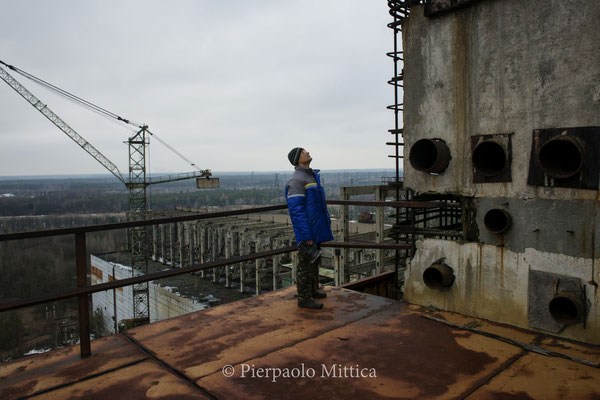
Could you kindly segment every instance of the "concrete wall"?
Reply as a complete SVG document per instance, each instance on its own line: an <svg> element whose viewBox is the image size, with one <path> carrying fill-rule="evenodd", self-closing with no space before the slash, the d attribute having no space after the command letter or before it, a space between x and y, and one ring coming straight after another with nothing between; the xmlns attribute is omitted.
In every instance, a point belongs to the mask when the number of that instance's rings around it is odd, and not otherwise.
<svg viewBox="0 0 600 400"><path fill-rule="evenodd" d="M208 305L181 296L167 288L150 282L149 289L151 322L157 321L204 309ZM93 255L91 255L91 283L95 284L112 281L114 265L114 274L117 280L131 278L131 268L123 265L109 262ZM106 329L114 330L114 311L113 290L109 291L99 292L92 294L93 311L100 307L103 313ZM133 318L133 301L132 286L116 289L117 317L119 321Z"/></svg>
<svg viewBox="0 0 600 400"><path fill-rule="evenodd" d="M600 213L596 213L597 205L594 201L575 200L522 199L517 198L476 198L474 203L476 212L475 221L479 231L477 241L486 244L502 246L516 252L521 252L528 248L532 248L544 252L564 254L576 257L592 258L600 254L600 241L595 233L600 225ZM505 209L511 216L512 222L510 229L505 233L499 235L491 232L485 228L484 219L487 212L492 209Z"/></svg>
<svg viewBox="0 0 600 400"><path fill-rule="evenodd" d="M437 176L414 170L405 162L404 179L406 185L420 192L450 192L467 196L563 199L596 199L596 191L527 186L527 177L533 130L546 128L600 126L600 52L598 48L600 33L596 27L600 17L600 1L553 0L487 0L474 3L471 7L431 19L423 16L422 6L414 7L404 25L404 103L405 161L413 143L422 138L441 138L449 145L452 158L447 170ZM512 182L499 184L473 184L470 136L513 132Z"/></svg>
<svg viewBox="0 0 600 400"><path fill-rule="evenodd" d="M595 286L588 283L591 281L600 282L600 270L597 266L600 260L542 252L529 248L522 252L513 252L500 247L474 243L463 244L444 240L427 239L417 242L418 249L407 270L405 297L409 302L426 306L430 306L531 329L541 330L531 326L529 319L530 295L528 287L530 271L539 271L578 278L584 284L589 311L586 328L581 324L567 326L563 332L552 332L584 342L600 344L600 297ZM422 283L422 276L425 269L440 259L454 270L455 282L447 291L430 289Z"/></svg>
<svg viewBox="0 0 600 400"><path fill-rule="evenodd" d="M420 241L406 274L405 299L410 302L445 309L600 344L600 306L598 257L600 250L598 190L556 187L552 184L528 184L531 158L535 130L600 126L600 31L596 26L600 18L600 2L567 0L487 0L476 2L466 8L433 18L424 17L422 6L414 6L403 26L404 66L404 185L420 193L449 193L464 196L469 207L463 214L467 228L463 242L428 239ZM510 134L510 173L505 181L478 183L471 156L474 136ZM548 309L546 288L563 280L581 288L586 304L586 322L558 327L544 315ZM447 168L439 174L418 171L408 162L411 149L419 139L443 139L449 147L451 158ZM455 270L456 281L448 290L430 290L423 282L423 271L441 259ZM499 235L485 228L484 215L492 208L504 209L512 216L512 227ZM600 146L585 147L588 154L594 151L592 163L583 168L596 168Z"/></svg>

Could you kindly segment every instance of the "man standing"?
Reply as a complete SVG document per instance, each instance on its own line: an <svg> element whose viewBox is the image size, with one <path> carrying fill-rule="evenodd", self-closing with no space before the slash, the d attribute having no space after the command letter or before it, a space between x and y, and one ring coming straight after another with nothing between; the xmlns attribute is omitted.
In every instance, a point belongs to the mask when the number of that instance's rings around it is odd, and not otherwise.
<svg viewBox="0 0 600 400"><path fill-rule="evenodd" d="M296 147L289 152L288 158L291 164L295 166L295 170L286 187L286 198L297 244L299 249L298 254L297 280L298 302L299 307L315 309L321 308L323 304L315 301L314 298L326 298L326 293L319 290L318 278L320 255L320 243L334 239L331 229L331 220L327 209L324 189L320 183L319 170L310 169L312 158L308 152L302 148Z"/></svg>

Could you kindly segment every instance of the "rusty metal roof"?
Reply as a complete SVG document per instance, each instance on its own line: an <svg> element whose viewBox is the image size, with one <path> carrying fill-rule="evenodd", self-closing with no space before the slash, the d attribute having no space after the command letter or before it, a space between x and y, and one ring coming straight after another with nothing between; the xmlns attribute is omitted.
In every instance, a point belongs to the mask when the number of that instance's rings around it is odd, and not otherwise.
<svg viewBox="0 0 600 400"><path fill-rule="evenodd" d="M330 288L322 310L298 309L293 287L132 329L126 333L92 341L92 357L80 359L77 346L28 357L0 365L0 398L96 399L136 398L176 399L296 398L441 399L555 399L600 398L600 347L581 344L453 313L427 309L380 297L340 288Z"/></svg>

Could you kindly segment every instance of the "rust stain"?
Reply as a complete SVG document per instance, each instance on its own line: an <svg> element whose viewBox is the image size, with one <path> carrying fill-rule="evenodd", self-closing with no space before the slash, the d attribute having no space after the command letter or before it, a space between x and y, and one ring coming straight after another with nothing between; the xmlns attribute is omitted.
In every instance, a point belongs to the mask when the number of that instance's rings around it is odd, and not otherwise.
<svg viewBox="0 0 600 400"><path fill-rule="evenodd" d="M503 398L492 396L503 394L525 393L528 397L523 398L546 399L591 399L600 397L600 387L596 384L600 378L600 370L571 361L532 353L527 353L504 371L497 375L486 385L475 392L467 399L484 399ZM582 376L587 377L591 375L592 379L581 379Z"/></svg>
<svg viewBox="0 0 600 400"><path fill-rule="evenodd" d="M520 391L512 393L508 392L503 392L496 391L487 393L486 397L482 397L490 400L536 400L523 391Z"/></svg>
<svg viewBox="0 0 600 400"><path fill-rule="evenodd" d="M600 346L591 345L579 342L574 342L567 339L552 337L545 337L540 345L543 347L576 357L589 360L595 362L600 362Z"/></svg>
<svg viewBox="0 0 600 400"><path fill-rule="evenodd" d="M157 356L195 379L218 371L226 364L231 364L262 355L310 338L398 303L396 301L338 288L327 288L328 297L322 301L326 306L320 310L309 310L298 308L295 286L279 291L209 309L153 324L135 328L128 333Z"/></svg>
<svg viewBox="0 0 600 400"><path fill-rule="evenodd" d="M78 380L92 374L104 371L138 360L145 358L144 354L135 346L119 335L92 341L92 357L81 359L79 353L79 346L75 346L29 357L0 365L0 375L4 376L2 384L10 387L16 398L29 395L35 392ZM6 397L0 396L3 400Z"/></svg>
<svg viewBox="0 0 600 400"><path fill-rule="evenodd" d="M125 398L136 399L150 398L162 400L179 399L207 399L202 391L188 382L177 377L154 361L148 360L139 364L121 369L81 382L52 391L43 395L46 399L71 399L100 400Z"/></svg>
<svg viewBox="0 0 600 400"><path fill-rule="evenodd" d="M227 380L219 372L199 380L199 384L208 389L219 398L288 398L291 392L294 398L312 398L317 392L320 398L350 398L405 399L454 398L471 384L484 376L504 361L495 355L513 355L510 351L498 353L498 348L474 350L459 344L473 339L471 333L452 329L425 319L416 314L405 313L406 305L399 305L297 345L245 362L256 367L272 367L291 369L301 366L314 369L317 376L311 379L282 379L274 382L269 378L252 378L237 376ZM322 375L322 363L329 369L332 365L376 370L377 378L333 379ZM508 345L500 343L499 348L509 349Z"/></svg>
<svg viewBox="0 0 600 400"><path fill-rule="evenodd" d="M503 342L447 326L421 317L425 308L341 289L329 289L324 309L318 311L297 309L294 288L250 299L136 328L131 333L163 362L183 371L218 398L349 398L406 399L455 398L477 387L468 399L552 398L558 392L566 398L599 398L600 370L569 361L529 353L504 370L503 364L522 350ZM17 398L63 383L68 383L111 368L118 368L99 376L45 393L44 399L103 399L109 398L202 399L205 392L152 360L145 360L133 365L119 367L126 360L139 359L140 350L121 335L92 342L94 356L80 361L77 346L0 366L1 385L0 398ZM282 379L272 383L271 378L224 377L220 369L229 363L238 368L243 363L260 367L296 368L302 365L315 369L318 375L312 379ZM587 354L588 360L600 356L600 347L586 346L554 338L544 338L546 346L564 349L564 353ZM338 377L322 376L322 366L353 367L376 371L376 377ZM485 324L484 329L496 329L499 325L468 317L472 323ZM435 311L440 318L455 320L459 317L447 312ZM523 335L518 329L514 335Z"/></svg>
<svg viewBox="0 0 600 400"><path fill-rule="evenodd" d="M34 379L23 383L4 388L0 390L0 398L8 400L9 399L15 399L23 397L23 393L32 393L38 384L38 380Z"/></svg>

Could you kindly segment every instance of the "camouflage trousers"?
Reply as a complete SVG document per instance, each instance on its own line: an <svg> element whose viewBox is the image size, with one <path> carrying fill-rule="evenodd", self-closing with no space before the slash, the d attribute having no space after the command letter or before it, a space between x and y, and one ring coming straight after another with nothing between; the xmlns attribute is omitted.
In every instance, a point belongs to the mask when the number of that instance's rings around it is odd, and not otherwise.
<svg viewBox="0 0 600 400"><path fill-rule="evenodd" d="M298 255L297 278L297 284L298 300L308 300L312 298L312 291L318 289L318 274L321 257L320 257L313 263L311 263L309 257L299 250Z"/></svg>

